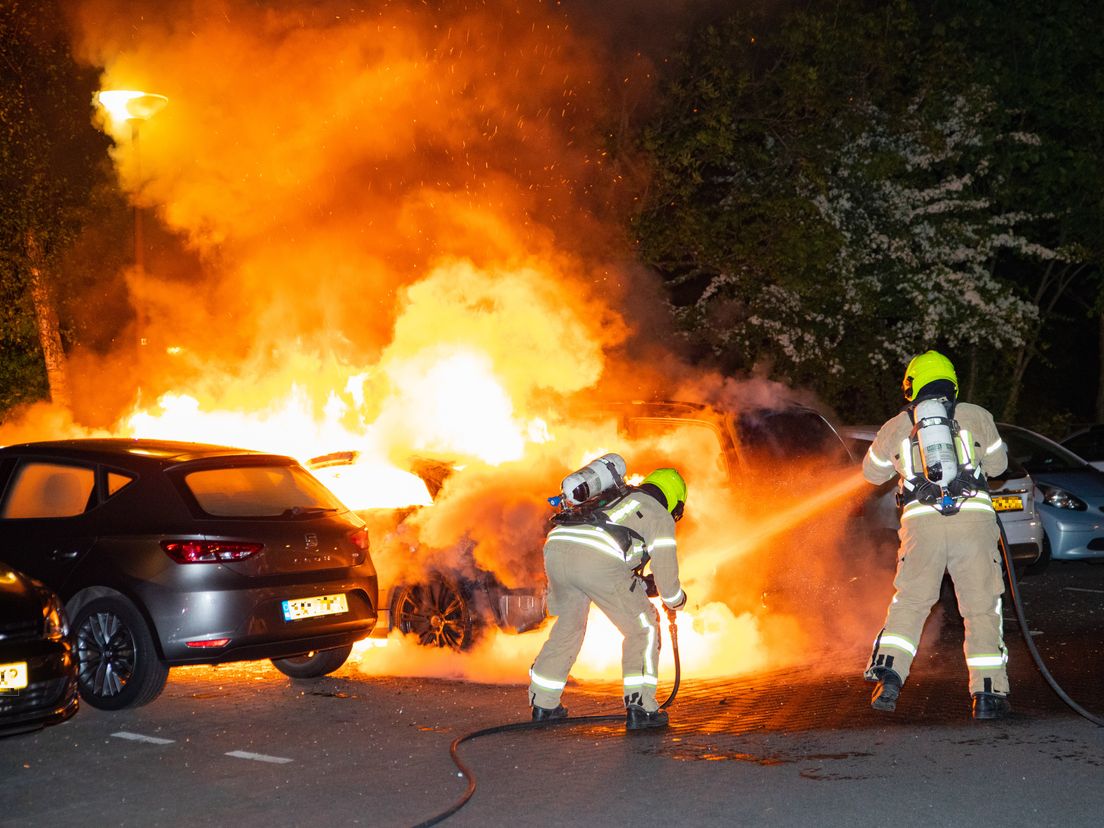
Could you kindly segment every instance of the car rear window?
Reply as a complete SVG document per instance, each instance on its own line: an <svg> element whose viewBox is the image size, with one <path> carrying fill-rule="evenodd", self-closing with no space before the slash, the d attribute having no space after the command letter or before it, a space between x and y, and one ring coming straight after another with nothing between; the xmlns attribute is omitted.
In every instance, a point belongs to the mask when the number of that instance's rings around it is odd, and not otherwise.
<svg viewBox="0 0 1104 828"><path fill-rule="evenodd" d="M3 503L0 507L0 519L64 518L79 515L87 509L94 491L95 473L93 468L53 463L32 461L23 464L16 469Z"/></svg>
<svg viewBox="0 0 1104 828"><path fill-rule="evenodd" d="M826 456L834 459L845 460L849 455L841 439L825 420L813 411L753 411L740 414L738 421L738 429L741 443L745 450L766 459L777 460L788 460Z"/></svg>
<svg viewBox="0 0 1104 828"><path fill-rule="evenodd" d="M1006 429L1002 434L1011 456L1031 474L1054 472L1079 471L1084 469L1088 466L1083 459L1070 451L1056 444L1036 438L1026 433Z"/></svg>
<svg viewBox="0 0 1104 828"><path fill-rule="evenodd" d="M204 512L213 516L230 517L283 517L293 518L323 510L332 511L344 511L342 504L306 470L298 466L272 465L206 469L194 471L184 475L184 483Z"/></svg>

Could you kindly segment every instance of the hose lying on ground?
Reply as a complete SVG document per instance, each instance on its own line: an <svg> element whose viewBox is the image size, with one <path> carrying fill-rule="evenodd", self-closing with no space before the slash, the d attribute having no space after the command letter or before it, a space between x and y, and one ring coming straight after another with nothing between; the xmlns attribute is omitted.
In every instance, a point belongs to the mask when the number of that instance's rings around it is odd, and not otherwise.
<svg viewBox="0 0 1104 828"><path fill-rule="evenodd" d="M468 782L466 791L446 810L427 820L417 824L414 828L426 828L438 824L461 809L470 800L476 789L476 779L474 774L459 756L458 748L461 744L482 737L507 732L540 729L555 726L589 725L598 722L615 721L624 722L625 713L616 714L596 715L538 721L528 721L494 726L468 733L456 738L450 746L450 755L455 765ZM668 610L669 627L674 665L674 682L669 697L660 705L660 709L666 709L673 703L678 691L681 673L675 617L674 611Z"/></svg>
<svg viewBox="0 0 1104 828"><path fill-rule="evenodd" d="M1041 675L1059 698L1077 713L1089 721L1099 726L1104 726L1104 720L1088 711L1073 700L1056 681L1046 666L1033 640L1025 617L1012 558L1003 526L998 518L998 526L1000 530L1000 545L1008 577L1009 587L1012 597L1017 620L1021 628L1022 635L1034 662Z"/></svg>

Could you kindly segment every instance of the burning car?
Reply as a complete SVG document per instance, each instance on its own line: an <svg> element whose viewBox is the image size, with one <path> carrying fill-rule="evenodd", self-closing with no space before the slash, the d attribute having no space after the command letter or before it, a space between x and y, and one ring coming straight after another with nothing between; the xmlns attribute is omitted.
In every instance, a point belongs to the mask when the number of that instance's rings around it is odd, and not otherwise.
<svg viewBox="0 0 1104 828"><path fill-rule="evenodd" d="M377 619L378 588L365 525L295 460L282 456L203 444L152 440L88 439L23 444L0 449L0 560L45 583L60 595L72 624L80 695L96 708L116 709L149 703L161 693L171 666L269 658L286 675L305 679L330 673L344 663L354 642L370 634Z"/></svg>
<svg viewBox="0 0 1104 828"><path fill-rule="evenodd" d="M827 461L832 469L845 469L851 461L845 445L827 419L813 409L799 405L747 407L735 415L704 404L672 401L610 403L575 414L575 425L593 423L595 433L610 434L633 470L676 464L686 469L688 479L724 489L736 500L750 500L752 485L787 486L787 472L795 464ZM380 570L385 584L376 636L393 629L415 636L422 645L464 650L470 648L487 627L520 633L540 626L547 617L540 534L526 541L527 572L538 573L530 583L508 588L496 573L476 563L473 544L461 542L454 550L456 558L443 567L431 562L397 575ZM422 554L417 533L409 518L423 508L431 508L448 479L465 472L448 462L420 459L410 462L410 471L424 483L427 492L422 504L395 509L365 509L357 512L368 522L374 538L402 546L412 559ZM353 471L360 459L356 451L344 451L313 458L305 464L330 487L341 493L341 485L355 485ZM356 502L352 493L346 499Z"/></svg>
<svg viewBox="0 0 1104 828"><path fill-rule="evenodd" d="M390 583L384 589L375 636L380 637L395 629L415 637L419 644L462 651L471 648L489 625L510 632L521 633L539 626L546 616L543 588L507 588L495 574L474 564L472 543L462 540L456 548L454 559L439 567L430 562L425 566L403 567L417 577L392 574ZM418 480L421 489L409 479L402 486L405 499L414 503L390 507L363 508L357 511L381 545L416 559L425 553L407 519L438 497L446 480L459 471L453 463L416 457L409 462L409 477ZM340 451L310 459L306 466L327 485L341 492L362 483L356 469L362 458L357 451Z"/></svg>

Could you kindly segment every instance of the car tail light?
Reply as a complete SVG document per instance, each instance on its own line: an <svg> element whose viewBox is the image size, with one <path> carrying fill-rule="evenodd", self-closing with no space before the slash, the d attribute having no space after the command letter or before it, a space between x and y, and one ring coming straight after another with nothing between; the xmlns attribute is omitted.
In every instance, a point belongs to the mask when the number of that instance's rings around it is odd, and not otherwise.
<svg viewBox="0 0 1104 828"><path fill-rule="evenodd" d="M370 552L370 538L367 529L362 527L350 534L349 538L354 545L360 550L366 553Z"/></svg>
<svg viewBox="0 0 1104 828"><path fill-rule="evenodd" d="M160 542L164 551L175 561L180 564L214 562L230 562L244 560L262 551L264 547L263 543L214 541L206 540L164 540Z"/></svg>
<svg viewBox="0 0 1104 828"><path fill-rule="evenodd" d="M186 646L190 648L219 648L228 644L230 640L229 638L221 638L217 639L201 640L190 641L186 642Z"/></svg>

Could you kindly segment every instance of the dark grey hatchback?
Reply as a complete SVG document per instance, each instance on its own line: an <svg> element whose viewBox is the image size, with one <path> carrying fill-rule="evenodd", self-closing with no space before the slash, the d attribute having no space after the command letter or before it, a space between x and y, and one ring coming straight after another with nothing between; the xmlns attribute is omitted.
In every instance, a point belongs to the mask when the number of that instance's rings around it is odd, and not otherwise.
<svg viewBox="0 0 1104 828"><path fill-rule="evenodd" d="M318 677L343 665L354 642L369 635L377 621L378 587L364 523L292 458L219 446L155 440L86 439L25 444L0 448L0 560L43 582L59 594L71 619L81 697L94 706L111 710L148 703L161 694L170 666L270 658L278 669L295 678Z"/></svg>

